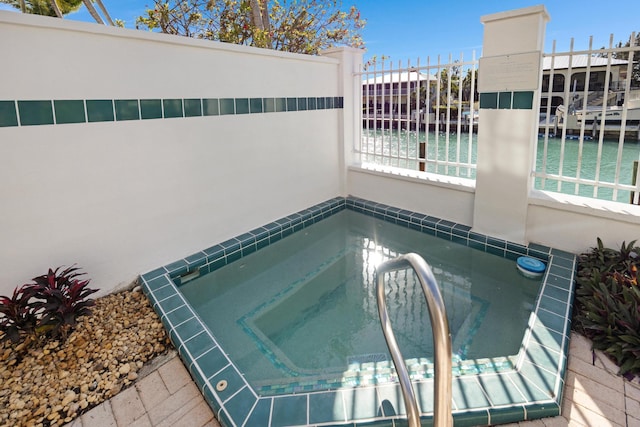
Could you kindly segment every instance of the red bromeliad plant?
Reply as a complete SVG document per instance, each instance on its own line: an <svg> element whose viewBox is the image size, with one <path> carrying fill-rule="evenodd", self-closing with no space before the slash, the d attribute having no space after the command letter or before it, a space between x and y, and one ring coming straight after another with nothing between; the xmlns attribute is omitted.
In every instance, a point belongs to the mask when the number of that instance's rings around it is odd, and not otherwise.
<svg viewBox="0 0 640 427"><path fill-rule="evenodd" d="M4 296L0 296L0 331L4 332L3 340L8 339L15 343L28 336L34 338L38 321L38 310L31 300L33 296L32 292L23 285L15 289L11 297Z"/></svg>
<svg viewBox="0 0 640 427"><path fill-rule="evenodd" d="M42 309L43 315L38 325L42 332L50 332L53 337L60 335L66 338L68 331L76 325L77 318L90 313L89 307L94 306L94 301L86 298L98 290L88 288L89 280L81 280L77 278L85 273L78 273L78 268L70 267L58 273L60 266L54 270L49 269L48 273L33 279L34 283L25 286L32 291L37 300L34 304L38 309Z"/></svg>
<svg viewBox="0 0 640 427"><path fill-rule="evenodd" d="M5 335L3 339L10 339L14 342L18 342L22 336L29 336L36 338L47 336L54 338L61 336L65 340L70 330L76 325L77 318L83 315L90 314L90 308L95 302L87 297L99 290L88 288L89 280L81 280L77 278L85 273L78 272L78 268L70 267L60 271L61 266L54 270L50 269L47 274L34 278L32 283L23 285L15 290L12 298L0 296L0 329Z"/></svg>

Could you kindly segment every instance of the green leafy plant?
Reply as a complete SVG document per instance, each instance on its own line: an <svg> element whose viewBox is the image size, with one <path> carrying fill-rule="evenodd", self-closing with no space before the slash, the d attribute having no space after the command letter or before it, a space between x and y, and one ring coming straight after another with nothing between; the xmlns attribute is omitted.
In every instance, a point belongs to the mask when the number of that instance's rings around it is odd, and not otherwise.
<svg viewBox="0 0 640 427"><path fill-rule="evenodd" d="M574 328L591 339L595 348L603 351L615 360L620 367L620 374L630 377L640 374L640 286L638 282L638 270L640 266L640 248L635 246L635 240L628 244L622 243L620 250L606 249L599 238L598 245L590 252L581 255L579 259L576 294L576 309L574 313Z"/></svg>
<svg viewBox="0 0 640 427"><path fill-rule="evenodd" d="M15 289L12 297L0 296L0 331L4 332L4 339L11 339L14 343L26 336L36 339L47 337L56 338L60 336L65 340L70 330L77 324L77 318L90 313L90 307L94 305L94 301L88 297L99 290L88 288L89 280L78 279L85 273L80 273L78 268L70 267L63 270L59 267L54 270L49 269L47 274L34 278L32 283L27 284Z"/></svg>

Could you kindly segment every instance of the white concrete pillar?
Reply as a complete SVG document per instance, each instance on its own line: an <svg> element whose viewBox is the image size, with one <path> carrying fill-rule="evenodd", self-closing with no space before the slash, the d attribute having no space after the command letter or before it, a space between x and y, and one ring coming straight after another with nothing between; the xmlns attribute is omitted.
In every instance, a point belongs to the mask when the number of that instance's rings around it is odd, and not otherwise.
<svg viewBox="0 0 640 427"><path fill-rule="evenodd" d="M341 114L338 130L338 139L341 143L340 149L341 193L346 197L347 189L346 177L347 173L347 167L352 163L355 145L360 142L361 120L361 106L359 102L362 90L361 79L354 77L354 73L361 71L362 67L364 50L347 47L339 47L322 51L320 55L338 59L340 63L338 71L338 95L343 97L344 102Z"/></svg>
<svg viewBox="0 0 640 427"><path fill-rule="evenodd" d="M527 243L526 224L529 191L531 187L531 173L534 167L535 151L538 132L539 110L539 96L542 79L542 56L546 23L549 19L546 9L542 5L484 16L480 19L484 26L483 56L480 60L478 88L480 95L476 188L473 224L473 231L520 243Z"/></svg>

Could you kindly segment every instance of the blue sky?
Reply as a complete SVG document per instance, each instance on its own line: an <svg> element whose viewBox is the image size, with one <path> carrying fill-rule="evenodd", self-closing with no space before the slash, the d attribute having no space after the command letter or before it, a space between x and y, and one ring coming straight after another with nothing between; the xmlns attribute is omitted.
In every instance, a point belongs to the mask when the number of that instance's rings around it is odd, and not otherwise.
<svg viewBox="0 0 640 427"><path fill-rule="evenodd" d="M457 60L462 51L468 60L471 50L476 50L476 58L481 55L483 28L479 18L484 15L540 4L544 4L551 18L547 26L545 52L551 52L553 39L557 40L556 51L568 51L571 37L575 38L574 50L587 49L589 36L594 35L594 49L608 45L609 34L614 32L614 43L627 40L632 31L640 31L640 0L599 1L595 0L549 0L545 1L523 0L496 1L492 0L460 0L456 1L440 0L342 0L345 7L355 4L368 22L363 34L367 49L365 60L373 55L390 57L393 62L410 60L414 63L419 56L423 63L429 55L433 64L439 54L445 63L450 53ZM128 28L135 28L135 19L153 4L153 0L103 0L112 17L124 20ZM94 22L84 7L80 11L68 16L68 19Z"/></svg>

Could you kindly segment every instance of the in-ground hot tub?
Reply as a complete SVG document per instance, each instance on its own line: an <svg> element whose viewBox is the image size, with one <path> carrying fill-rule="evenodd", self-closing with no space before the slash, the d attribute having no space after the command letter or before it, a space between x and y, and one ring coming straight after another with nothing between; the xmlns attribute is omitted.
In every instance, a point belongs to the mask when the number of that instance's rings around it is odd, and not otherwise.
<svg viewBox="0 0 640 427"><path fill-rule="evenodd" d="M525 247L474 233L467 226L350 197L333 199L249 232L142 276L143 286L205 398L225 425L342 425L362 422L388 425L390 420L405 417L404 405L376 315L373 275L376 262L409 251L421 253L434 269L447 307L454 346L453 416L457 423L490 424L551 416L559 413L569 334L569 318L573 289L574 255L535 245ZM388 298L392 322L411 373L424 419L432 415L433 402L432 353L426 305L412 275L400 272L392 278ZM514 261L523 254L547 262L547 273L537 282L518 275Z"/></svg>

